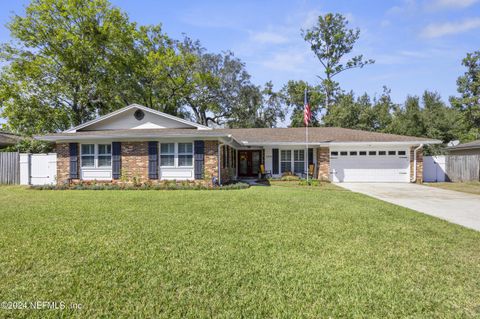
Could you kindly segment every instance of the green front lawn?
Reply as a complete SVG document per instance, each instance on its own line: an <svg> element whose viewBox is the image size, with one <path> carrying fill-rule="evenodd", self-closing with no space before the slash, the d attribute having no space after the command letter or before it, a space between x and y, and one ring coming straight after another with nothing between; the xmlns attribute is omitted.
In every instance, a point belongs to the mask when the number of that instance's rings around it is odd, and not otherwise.
<svg viewBox="0 0 480 319"><path fill-rule="evenodd" d="M280 318L303 317L317 318L372 317L480 317L480 233L437 219L329 185L312 188L276 186L227 191L44 191L7 187L0 187L0 301L52 301L82 304L83 310L0 310L0 317L35 317L39 318L78 315L82 317L131 317L172 318L179 317Z"/></svg>
<svg viewBox="0 0 480 319"><path fill-rule="evenodd" d="M440 183L425 183L426 185L439 188L456 191L474 194L480 195L480 182L444 182Z"/></svg>

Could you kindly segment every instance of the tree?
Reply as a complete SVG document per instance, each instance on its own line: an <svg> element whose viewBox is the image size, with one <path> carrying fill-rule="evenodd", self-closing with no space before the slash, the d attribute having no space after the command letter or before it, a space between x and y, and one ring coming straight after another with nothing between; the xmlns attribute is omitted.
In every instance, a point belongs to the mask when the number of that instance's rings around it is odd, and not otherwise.
<svg viewBox="0 0 480 319"><path fill-rule="evenodd" d="M462 60L462 65L466 67L467 71L457 79L457 91L462 95L457 98L451 98L452 105L461 111L463 115L463 121L468 131L461 138L465 140L470 140L478 138L480 134L480 51L476 51L472 53L468 53L466 57Z"/></svg>
<svg viewBox="0 0 480 319"><path fill-rule="evenodd" d="M378 99L374 99L373 107L372 109L374 114L373 129L374 131L385 132L389 133L389 127L392 121L392 112L399 106L392 102L391 95L391 90L384 85L382 95Z"/></svg>
<svg viewBox="0 0 480 319"><path fill-rule="evenodd" d="M359 105L355 102L355 98L353 92L346 94L342 94L338 96L336 103L332 104L328 113L323 118L325 126L336 127L351 128L353 129L358 127L360 115L360 110Z"/></svg>
<svg viewBox="0 0 480 319"><path fill-rule="evenodd" d="M232 53L228 51L219 54L209 53L202 47L198 41L193 41L186 36L182 46L183 55L190 54L196 57L191 69L188 84L189 90L184 95L182 99L183 104L193 113L193 120L201 124L209 126L214 125L220 126L225 125L229 127L274 127L279 119L283 119L285 115L278 93L274 92L272 83L268 81L263 89L251 83L250 76L246 70L245 64Z"/></svg>
<svg viewBox="0 0 480 319"><path fill-rule="evenodd" d="M8 126L15 131L28 134L65 129L89 119L102 112L108 105L117 102L113 95L115 86L111 82L109 62L123 57L115 54L123 50L117 48L131 43L131 38L135 25L129 22L125 14L114 8L106 0L85 1L63 0L34 0L26 9L25 17L16 15L8 25L17 45L3 45L0 55L9 63L3 70L0 79L0 101L4 117L8 118Z"/></svg>
<svg viewBox="0 0 480 319"><path fill-rule="evenodd" d="M310 44L311 48L324 68L324 77L319 77L322 81L322 87L325 94L325 105L327 112L333 97L339 90L339 84L333 80L335 76L347 70L355 68L362 68L369 64L373 64L375 60L364 60L363 55L359 55L349 58L344 61L345 56L349 54L353 49L355 42L359 39L360 29L348 29L348 22L343 15L329 13L324 16L319 16L317 24L310 29L302 30L303 39Z"/></svg>
<svg viewBox="0 0 480 319"><path fill-rule="evenodd" d="M291 120L290 127L304 127L304 93L307 88L309 104L312 114L312 119L311 126L320 126L319 120L321 109L321 101L325 98L321 90L320 86L312 86L304 81L296 81L290 80L281 90L282 97L286 106L292 109Z"/></svg>
<svg viewBox="0 0 480 319"><path fill-rule="evenodd" d="M418 96L408 96L405 103L404 107L397 106L394 111L393 118L388 128L388 132L402 135L415 136L425 136L425 125L419 100Z"/></svg>
<svg viewBox="0 0 480 319"><path fill-rule="evenodd" d="M207 53L199 42L186 37L181 41L169 38L162 30L161 25L138 26L129 20L127 15L111 5L107 0L82 1L74 0L33 0L26 10L25 16L15 16L8 25L16 44L5 44L0 49L0 58L7 63L0 73L0 116L7 118L7 128L15 132L28 135L63 130L130 104L138 103L169 114L194 120L205 125L223 125L239 118L241 107L250 108L252 94L260 88L254 88L244 64L230 52L218 54ZM251 115L259 115L250 121L253 125L274 125L279 117L284 116L273 94L266 105L261 103Z"/></svg>

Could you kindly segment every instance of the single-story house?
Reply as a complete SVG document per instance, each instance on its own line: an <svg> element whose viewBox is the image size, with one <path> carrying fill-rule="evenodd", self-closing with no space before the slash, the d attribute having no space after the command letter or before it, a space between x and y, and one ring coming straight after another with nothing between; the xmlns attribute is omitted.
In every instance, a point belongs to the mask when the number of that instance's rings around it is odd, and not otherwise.
<svg viewBox="0 0 480 319"><path fill-rule="evenodd" d="M422 146L441 142L426 138L396 135L333 127L321 127L309 128L308 150L305 143L305 128L259 128L235 129L211 128L139 105L133 104L65 131L36 137L41 140L55 142L57 155L57 182L62 183L83 180L111 181L134 178L138 181L159 180L196 180L208 184L214 177L222 183L232 180L258 176L261 169L275 177L281 177L284 173L300 174L314 170L314 178L336 182L422 182L423 159Z"/></svg>
<svg viewBox="0 0 480 319"><path fill-rule="evenodd" d="M467 143L459 144L455 146L448 147L447 149L450 155L480 155L480 140L476 140L476 141L469 142Z"/></svg>
<svg viewBox="0 0 480 319"><path fill-rule="evenodd" d="M8 146L12 146L16 144L20 141L21 141L21 137L15 134L7 132L1 131L0 132L0 148L3 148Z"/></svg>

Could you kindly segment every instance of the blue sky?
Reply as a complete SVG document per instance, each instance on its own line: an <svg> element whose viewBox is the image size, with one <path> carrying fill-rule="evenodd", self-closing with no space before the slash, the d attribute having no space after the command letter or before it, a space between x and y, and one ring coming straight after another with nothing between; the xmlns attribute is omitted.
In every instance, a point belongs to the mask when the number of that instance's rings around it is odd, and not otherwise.
<svg viewBox="0 0 480 319"><path fill-rule="evenodd" d="M445 100L456 93L456 79L464 70L460 63L465 54L480 49L480 0L409 0L387 1L198 1L112 0L113 4L126 11L132 20L142 24L153 24L162 23L165 32L176 39L183 33L200 40L209 51L215 52L230 50L245 62L254 83L261 84L271 79L277 89L289 80L306 80L313 84L319 82L315 76L322 73L321 66L300 35L300 29L311 26L319 15L329 12L337 12L346 15L351 26L360 28L361 36L354 53L363 53L365 57L375 59L377 63L360 70L348 71L337 78L343 88L360 94L366 92L372 95L381 93L383 84L391 88L395 102L403 102L407 95L420 94L426 89L438 91ZM0 42L9 41L9 32L4 26L13 12L21 14L28 1L1 2L0 19Z"/></svg>

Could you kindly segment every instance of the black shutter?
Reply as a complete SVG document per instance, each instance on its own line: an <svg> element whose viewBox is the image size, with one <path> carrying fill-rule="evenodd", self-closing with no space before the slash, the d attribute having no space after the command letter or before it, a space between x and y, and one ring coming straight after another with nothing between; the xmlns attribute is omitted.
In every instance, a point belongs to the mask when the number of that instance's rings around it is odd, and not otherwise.
<svg viewBox="0 0 480 319"><path fill-rule="evenodd" d="M121 176L121 143L119 142L112 142L112 175L113 179L119 179Z"/></svg>
<svg viewBox="0 0 480 319"><path fill-rule="evenodd" d="M272 168L273 174L278 174L279 172L279 150L277 149L272 149Z"/></svg>
<svg viewBox="0 0 480 319"><path fill-rule="evenodd" d="M195 160L194 164L195 172L194 170L195 178L196 179L203 179L204 177L204 141L197 140L199 141L194 141L194 160Z"/></svg>
<svg viewBox="0 0 480 319"><path fill-rule="evenodd" d="M148 174L150 179L158 179L158 142L154 141L150 141L149 143L148 141L148 160L149 158L148 165Z"/></svg>
<svg viewBox="0 0 480 319"><path fill-rule="evenodd" d="M312 148L308 148L308 164L310 165L314 163L313 156L313 150Z"/></svg>
<svg viewBox="0 0 480 319"><path fill-rule="evenodd" d="M69 143L69 147L70 165L70 172L69 170L70 179L77 179L79 178L78 173L78 143Z"/></svg>

